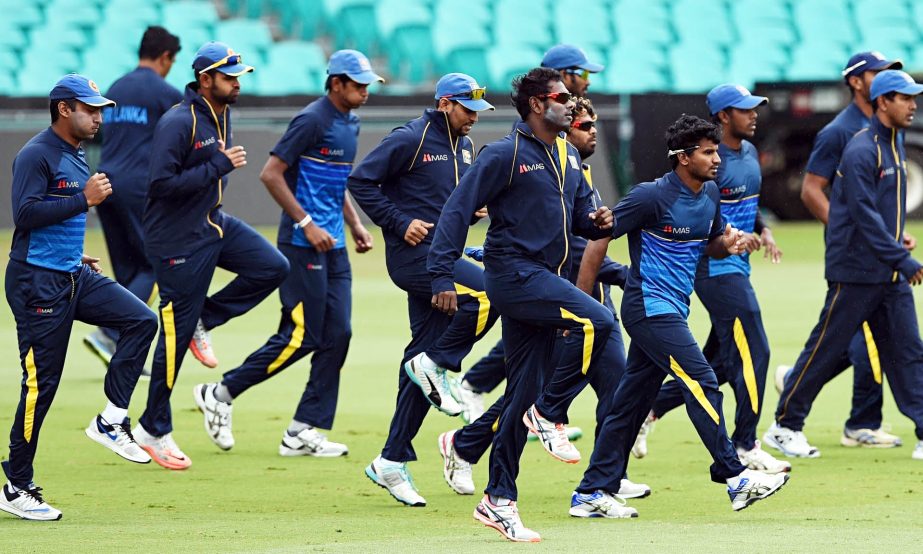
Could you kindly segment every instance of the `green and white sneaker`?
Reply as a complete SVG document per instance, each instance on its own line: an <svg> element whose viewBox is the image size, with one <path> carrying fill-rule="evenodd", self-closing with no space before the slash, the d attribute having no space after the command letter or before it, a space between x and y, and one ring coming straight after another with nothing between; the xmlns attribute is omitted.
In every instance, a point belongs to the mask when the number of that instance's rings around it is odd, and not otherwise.
<svg viewBox="0 0 923 554"><path fill-rule="evenodd" d="M407 467L406 463L384 461L379 454L365 469L366 476L376 484L385 489L398 501L406 505L414 507L426 507L426 501L417 491Z"/></svg>

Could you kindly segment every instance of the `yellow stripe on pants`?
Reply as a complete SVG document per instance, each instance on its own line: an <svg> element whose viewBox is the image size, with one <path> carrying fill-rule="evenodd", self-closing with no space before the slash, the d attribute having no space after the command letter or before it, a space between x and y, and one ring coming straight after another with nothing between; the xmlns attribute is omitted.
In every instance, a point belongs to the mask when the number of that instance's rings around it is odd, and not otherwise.
<svg viewBox="0 0 923 554"><path fill-rule="evenodd" d="M174 314L172 302L169 302L161 311L165 341L166 371L166 385L168 389L172 390L175 381L176 367L176 335Z"/></svg>
<svg viewBox="0 0 923 554"><path fill-rule="evenodd" d="M706 411L716 424L720 424L720 419L716 410L709 402L700 384L689 376L671 355L669 358L671 369L679 379L683 381L687 387L703 408Z"/></svg>
<svg viewBox="0 0 923 554"><path fill-rule="evenodd" d="M584 339L582 359L582 366L581 370L584 375L587 374L591 359L594 341L594 328L590 319L580 317L563 308L560 308L562 318L575 321L583 325Z"/></svg>
<svg viewBox="0 0 923 554"><path fill-rule="evenodd" d="M484 330L488 321L490 306L490 302L486 295L486 291L477 291L464 286L458 283L454 283L457 294L463 295L467 294L476 299L479 304L478 313L478 317L475 335L480 335Z"/></svg>
<svg viewBox="0 0 923 554"><path fill-rule="evenodd" d="M876 383L880 385L882 384L882 373L877 346L875 342L868 322L863 322L862 326L866 342L867 349L873 376Z"/></svg>
<svg viewBox="0 0 923 554"><path fill-rule="evenodd" d="M303 342L305 331L304 319L303 302L299 302L292 310L291 314L291 318L295 325L290 342L273 362L267 367L267 373L271 374L284 364L301 346Z"/></svg>
<svg viewBox="0 0 923 554"><path fill-rule="evenodd" d="M24 437L27 442L31 442L33 432L35 409L38 395L37 376L37 370L34 359L33 349L30 348L25 359L25 366L27 374L26 385L27 389L24 418Z"/></svg>
<svg viewBox="0 0 923 554"><path fill-rule="evenodd" d="M743 377L746 385L750 400L752 409L754 414L759 414L759 400L758 389L753 365L748 342L741 322L739 318L735 318L733 327L734 333L734 339L742 360Z"/></svg>

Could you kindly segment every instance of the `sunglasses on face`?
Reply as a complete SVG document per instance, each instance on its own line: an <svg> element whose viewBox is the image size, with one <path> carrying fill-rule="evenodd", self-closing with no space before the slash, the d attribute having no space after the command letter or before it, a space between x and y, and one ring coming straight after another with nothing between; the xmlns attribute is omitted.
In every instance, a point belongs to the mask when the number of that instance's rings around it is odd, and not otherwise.
<svg viewBox="0 0 923 554"><path fill-rule="evenodd" d="M584 80L588 80L590 73L587 69L573 68L564 70L568 73L579 77Z"/></svg>
<svg viewBox="0 0 923 554"><path fill-rule="evenodd" d="M445 95L440 98L453 99L459 99L482 100L486 93L486 86L481 88L474 89L469 92Z"/></svg>
<svg viewBox="0 0 923 554"><path fill-rule="evenodd" d="M551 99L560 104L566 104L570 102L573 96L570 92L554 92L550 93L546 93L535 96L541 99Z"/></svg>
<svg viewBox="0 0 923 554"><path fill-rule="evenodd" d="M227 56L207 67L203 69L198 72L200 74L227 65L234 65L242 63L242 56L239 54L233 54Z"/></svg>
<svg viewBox="0 0 923 554"><path fill-rule="evenodd" d="M571 125L573 129L578 129L582 131L587 132L596 126L596 122L591 120L587 120L580 122L575 122Z"/></svg>

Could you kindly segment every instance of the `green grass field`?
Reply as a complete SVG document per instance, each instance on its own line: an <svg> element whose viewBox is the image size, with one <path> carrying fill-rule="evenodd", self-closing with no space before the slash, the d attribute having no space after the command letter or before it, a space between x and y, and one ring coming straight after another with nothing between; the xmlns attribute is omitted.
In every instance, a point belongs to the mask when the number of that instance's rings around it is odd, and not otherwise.
<svg viewBox="0 0 923 554"><path fill-rule="evenodd" d="M649 441L651 455L630 465L633 480L651 484L653 496L631 503L640 511L640 519L608 521L572 519L567 514L570 494L587 463L570 466L553 460L534 444L526 446L519 480L521 513L526 524L544 535L541 545L512 545L470 517L479 497L456 496L443 482L436 436L462 423L433 411L415 441L419 461L410 465L417 486L429 503L421 509L403 507L366 478L362 470L383 446L395 398L398 363L409 336L404 295L387 278L380 234L373 253L353 256L354 282L353 344L343 374L338 417L330 439L348 443L351 455L337 460L280 458L275 451L308 376L307 359L235 400L234 429L237 444L231 452L220 452L205 435L190 392L196 383L220 379L218 370L207 370L188 355L173 396L175 438L194 462L189 471L169 472L154 464L139 466L124 461L87 439L82 431L105 402L102 387L103 366L80 343L89 327L76 324L61 389L42 430L35 475L50 502L65 513L62 522L34 523L0 515L0 552L127 552L480 551L514 549L550 551L713 552L721 550L799 552L842 551L914 551L923 543L920 516L923 505L923 463L909 458L915 441L912 424L896 410L889 391L885 393L885 419L905 441L905 447L888 450L845 449L837 442L849 408L851 373L842 375L823 391L808 421L805 434L824 452L819 460L795 460L791 481L778 495L743 512L732 513L724 488L709 481L707 451L701 446L684 412L678 410L659 423ZM773 353L770 367L793 362L817 317L824 295L821 229L816 224L778 226L775 235L786 256L779 267L755 258L754 279ZM279 308L276 294L250 313L212 332L222 371L231 369L277 329ZM18 398L20 377L14 324L8 308L0 310L0 346L5 361L0 367L0 433L8 432ZM575 403L570 419L592 436L594 396L587 392ZM707 334L707 315L695 304L690 325L701 341ZM768 384L760 433L768 426L778 395ZM473 350L468 365L490 348L499 336L499 325ZM139 384L129 414L137 419L146 400L147 382ZM99 231L89 231L86 252L105 253ZM486 483L486 458L475 470L476 486ZM624 240L611 247L616 258L626 260ZM585 438L576 443L587 460L593 445ZM726 389L725 414L733 414L733 395ZM923 238L923 225L908 229Z"/></svg>

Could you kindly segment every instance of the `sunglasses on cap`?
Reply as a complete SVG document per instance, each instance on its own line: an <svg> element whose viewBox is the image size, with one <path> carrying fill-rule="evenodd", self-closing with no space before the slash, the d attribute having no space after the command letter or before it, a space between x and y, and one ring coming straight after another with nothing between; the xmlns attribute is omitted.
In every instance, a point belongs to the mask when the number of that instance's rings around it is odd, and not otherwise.
<svg viewBox="0 0 923 554"><path fill-rule="evenodd" d="M575 68L567 68L565 72L579 77L584 80L589 80L590 71L585 69Z"/></svg>
<svg viewBox="0 0 923 554"><path fill-rule="evenodd" d="M242 56L239 54L231 54L221 59L207 67L199 71L198 73L201 74L216 68L222 67L226 65L236 65L242 62Z"/></svg>
<svg viewBox="0 0 923 554"><path fill-rule="evenodd" d="M446 95L441 96L440 98L451 99L459 99L482 100L486 93L486 87L482 87L480 88L474 89L469 92L458 93Z"/></svg>
<svg viewBox="0 0 923 554"><path fill-rule="evenodd" d="M573 96L570 92L552 92L550 93L545 93L537 95L536 94L536 98L543 99L551 99L560 104L567 104L572 100Z"/></svg>
<svg viewBox="0 0 923 554"><path fill-rule="evenodd" d="M578 129L582 131L587 132L596 126L596 122L592 120L584 120L586 121L578 122L575 121L572 125L572 129Z"/></svg>

